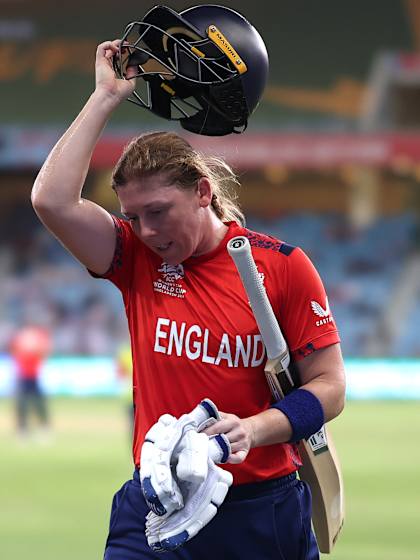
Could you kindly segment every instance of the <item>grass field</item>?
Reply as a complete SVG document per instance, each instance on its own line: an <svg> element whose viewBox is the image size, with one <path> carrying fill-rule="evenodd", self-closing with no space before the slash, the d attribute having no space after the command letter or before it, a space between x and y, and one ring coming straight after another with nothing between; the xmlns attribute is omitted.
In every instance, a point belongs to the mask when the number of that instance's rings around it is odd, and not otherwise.
<svg viewBox="0 0 420 560"><path fill-rule="evenodd" d="M57 399L50 402L54 428L51 441L18 442L13 435L12 403L0 400L0 557L9 560L90 560L102 558L112 494L131 474L130 448L122 402L108 399L88 400ZM419 532L420 526L420 402L356 402L348 402L345 413L330 425L342 460L346 490L346 521L342 536L330 558L336 560L418 560L420 556Z"/></svg>

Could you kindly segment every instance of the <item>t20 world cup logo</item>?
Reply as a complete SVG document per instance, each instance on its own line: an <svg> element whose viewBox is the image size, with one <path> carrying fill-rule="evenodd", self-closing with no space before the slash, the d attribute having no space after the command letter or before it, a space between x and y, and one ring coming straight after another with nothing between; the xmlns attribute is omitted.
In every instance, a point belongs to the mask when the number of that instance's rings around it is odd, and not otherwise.
<svg viewBox="0 0 420 560"><path fill-rule="evenodd" d="M171 265L166 263L162 263L162 267L157 270L161 272L166 282L176 282L184 277L184 268L182 264L175 265Z"/></svg>

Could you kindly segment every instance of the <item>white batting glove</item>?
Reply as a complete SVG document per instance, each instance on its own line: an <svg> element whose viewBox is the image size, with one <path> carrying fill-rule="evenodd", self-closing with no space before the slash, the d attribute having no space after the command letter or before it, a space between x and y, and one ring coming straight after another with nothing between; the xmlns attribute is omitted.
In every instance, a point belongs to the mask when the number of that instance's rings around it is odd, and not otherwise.
<svg viewBox="0 0 420 560"><path fill-rule="evenodd" d="M184 508L162 517L150 512L146 518L146 535L148 543L151 549L158 552L169 550L174 550L196 535L216 515L218 508L223 502L234 478L231 473L220 468L215 463L226 462L230 452L230 445L226 436L222 434L208 438L207 434L198 434L200 438L207 441L207 453L208 473L206 479L199 483L179 481L179 487L183 496Z"/></svg>
<svg viewBox="0 0 420 560"><path fill-rule="evenodd" d="M140 476L142 490L146 501L151 510L158 516L169 514L183 507L184 503L176 478L190 482L201 483L206 479L208 470L207 457L207 444L197 433L218 420L220 416L216 406L210 399L204 399L192 412L183 415L178 419L168 414L161 416L156 424L154 424L147 434L141 452L141 463Z"/></svg>

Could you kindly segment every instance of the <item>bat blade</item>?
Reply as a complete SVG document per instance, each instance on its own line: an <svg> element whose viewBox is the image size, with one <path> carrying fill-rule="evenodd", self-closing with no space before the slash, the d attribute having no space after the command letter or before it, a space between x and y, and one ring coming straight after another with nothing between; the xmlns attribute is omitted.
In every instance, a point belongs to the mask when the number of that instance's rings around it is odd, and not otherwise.
<svg viewBox="0 0 420 560"><path fill-rule="evenodd" d="M312 496L312 520L320 552L330 553L337 539L344 521L344 490L339 460L332 439L324 425L321 430L299 444L299 450L304 465L299 469L299 477L310 485ZM294 388L293 376L289 370L290 356L286 342L281 331L255 264L248 239L242 236L230 239L227 248L237 268L264 343L266 347L268 359L265 366L265 375L272 394L275 400L280 400Z"/></svg>
<svg viewBox="0 0 420 560"><path fill-rule="evenodd" d="M322 430L307 440L300 441L299 450L303 464L299 471L299 477L310 485L312 496L312 520L320 551L324 553L330 553L333 548L342 528L344 521L344 488L339 460L333 440L326 425Z"/></svg>

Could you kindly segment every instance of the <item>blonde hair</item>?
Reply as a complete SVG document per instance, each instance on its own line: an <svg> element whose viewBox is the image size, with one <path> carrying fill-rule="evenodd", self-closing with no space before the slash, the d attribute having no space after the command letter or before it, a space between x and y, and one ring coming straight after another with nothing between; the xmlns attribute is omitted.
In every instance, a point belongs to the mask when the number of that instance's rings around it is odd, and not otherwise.
<svg viewBox="0 0 420 560"><path fill-rule="evenodd" d="M200 178L207 177L211 184L213 193L211 205L216 216L223 221L236 221L241 224L245 225L245 217L237 201L236 187L240 184L236 175L229 165L221 158L205 155L195 151L187 141L173 132L159 132L144 134L134 138L125 148L113 171L112 178L112 186L114 190L125 185L129 181L159 173L165 176L169 184L174 184L183 189L195 189Z"/></svg>

